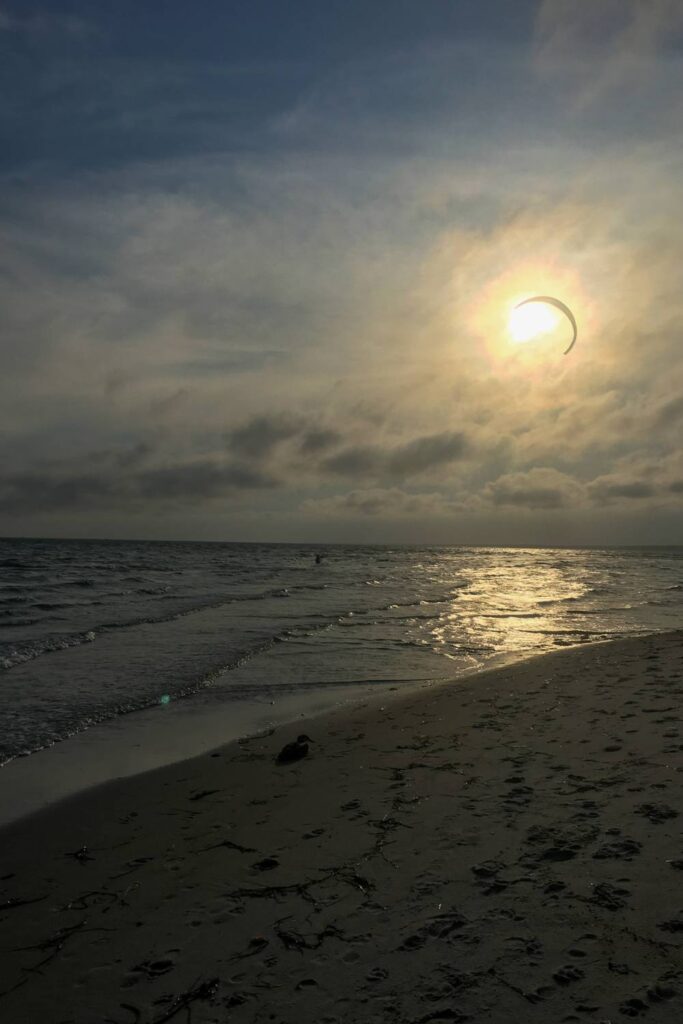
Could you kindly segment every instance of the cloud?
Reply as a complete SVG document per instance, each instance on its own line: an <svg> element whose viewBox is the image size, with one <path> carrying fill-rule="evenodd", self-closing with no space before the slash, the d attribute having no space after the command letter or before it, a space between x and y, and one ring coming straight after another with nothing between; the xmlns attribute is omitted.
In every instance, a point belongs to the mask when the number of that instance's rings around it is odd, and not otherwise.
<svg viewBox="0 0 683 1024"><path fill-rule="evenodd" d="M389 455L386 461L389 475L403 478L422 473L436 467L445 466L461 459L469 450L468 438L461 432L447 432L439 434L421 437L397 447Z"/></svg>
<svg viewBox="0 0 683 1024"><path fill-rule="evenodd" d="M381 475L383 467L387 462L379 448L367 445L360 445L343 449L337 454L326 459L321 465L322 470L328 473L345 477L372 476Z"/></svg>
<svg viewBox="0 0 683 1024"><path fill-rule="evenodd" d="M683 396L677 395L676 397L668 399L662 403L654 410L653 421L655 426L664 427L677 424L683 416Z"/></svg>
<svg viewBox="0 0 683 1024"><path fill-rule="evenodd" d="M583 488L576 480L550 467L537 467L524 472L506 474L485 486L481 495L485 502L499 506L509 506L540 510L550 510L566 508L579 503L583 494Z"/></svg>
<svg viewBox="0 0 683 1024"><path fill-rule="evenodd" d="M242 426L235 429L230 433L228 438L230 447L240 455L259 460L271 454L274 448L281 443L305 431L305 423L299 417L284 414L279 416L260 416L252 418Z"/></svg>
<svg viewBox="0 0 683 1024"><path fill-rule="evenodd" d="M601 504L607 504L617 502L621 499L634 500L638 501L652 498L659 492L660 488L650 480L634 478L617 474L612 474L599 477L592 481L588 488L588 493L595 502Z"/></svg>
<svg viewBox="0 0 683 1024"><path fill-rule="evenodd" d="M199 516L203 500L247 494L254 509L294 510L303 491L337 486L376 506L376 493L423 476L448 502L481 496L489 510L562 508L587 500L576 480L609 475L622 452L640 445L643 429L657 419L663 429L679 415L676 364L670 359L681 311L675 290L681 245L666 233L671 209L653 210L649 204L666 193L656 174L645 200L639 189L608 203L600 187L582 198L539 199L501 209L492 223L464 228L458 220L425 232L426 244L416 245L408 213L399 236L372 204L358 216L347 191L337 182L288 194L287 174L251 169L244 179L254 195L246 206L206 196L104 193L100 207L89 197L62 196L9 217L6 282L3 301L9 328L0 340L7 372L0 380L4 465L14 465L12 495L4 488L5 508L29 510L35 489L19 480L21 468L45 454L46 508L71 501L63 483L70 473L85 508L137 501L153 510L162 502L194 503ZM575 358L525 365L515 352L488 350L507 302L531 279L576 304L582 331ZM97 465L56 470L49 451L105 451L122 432L154 442L143 470L95 472ZM391 247L393 263L377 264L376 240L364 240L362 220L374 208L374 229ZM290 266L274 243L291 229L304 247L301 262ZM359 238L352 260L339 275L335 257L349 242L348 212ZM260 303L280 287L303 319L282 320L280 302ZM340 311L323 334L309 330L311 322L324 322L336 302ZM278 365L259 357L281 341L286 354ZM609 500L627 513L639 501L614 494ZM341 211L339 226L323 209L333 196ZM285 191L264 225L261 212L279 191ZM233 351L249 352L251 361L238 366L229 360ZM677 439L667 434L656 453L662 458ZM290 177L298 182L306 167L293 161ZM371 276L371 295L363 292L365 272ZM566 479L548 479L551 466ZM311 288L308 272L321 275Z"/></svg>
<svg viewBox="0 0 683 1024"><path fill-rule="evenodd" d="M580 106L585 106L625 88L631 90L652 85L653 60L659 53L673 53L683 31L683 10L678 0L593 0L587 3L570 0L542 0L536 20L536 56L538 69L544 76L572 82Z"/></svg>
<svg viewBox="0 0 683 1024"><path fill-rule="evenodd" d="M268 489L278 486L277 481L272 477L248 466L234 463L223 464L213 460L206 459L182 464L150 469L132 481L136 493L154 500L178 499L190 502L223 496L236 491Z"/></svg>
<svg viewBox="0 0 683 1024"><path fill-rule="evenodd" d="M300 508L305 515L326 519L367 517L393 519L444 517L452 513L453 507L440 493L409 493L397 488L384 489L380 488L369 488L317 499L307 499Z"/></svg>
<svg viewBox="0 0 683 1024"><path fill-rule="evenodd" d="M80 462L90 462L99 468L84 470L67 463L43 464L37 470L0 476L0 512L12 515L40 515L66 509L124 508L142 500L152 508L171 502L194 505L202 501L234 496L240 493L276 488L280 485L274 477L249 466L216 458L199 458L190 461L143 466L150 454L149 446L142 444L125 452L92 453Z"/></svg>
<svg viewBox="0 0 683 1024"><path fill-rule="evenodd" d="M595 476L586 486L587 497L594 506L605 506L617 512L630 508L646 508L653 511L659 508L676 508L683 497L683 454L676 446L656 457L651 451L630 451L615 462L610 472Z"/></svg>
<svg viewBox="0 0 683 1024"><path fill-rule="evenodd" d="M336 430L324 428L312 428L304 432L300 442L300 450L303 455L308 456L318 455L337 445L341 439L341 434Z"/></svg>
<svg viewBox="0 0 683 1024"><path fill-rule="evenodd" d="M153 445L147 441L141 441L126 448L115 448L90 452L85 453L81 460L83 463L100 468L109 465L113 471L121 469L126 470L139 467L150 459L153 455L155 450ZM70 460L65 460L65 465L68 466Z"/></svg>
<svg viewBox="0 0 683 1024"><path fill-rule="evenodd" d="M282 457L282 446L290 442L286 457L289 464L314 467L318 459L342 442L342 435L339 430L322 424L317 416L282 412L284 413L253 416L241 425L232 429L227 435L228 447L239 456L258 463Z"/></svg>
<svg viewBox="0 0 683 1024"><path fill-rule="evenodd" d="M468 440L462 432L447 431L443 433L418 437L411 441L385 448L371 445L362 445L349 447L326 459L321 465L322 470L332 474L347 477L382 477L405 479L416 476L460 460L471 450Z"/></svg>
<svg viewBox="0 0 683 1024"><path fill-rule="evenodd" d="M88 508L110 501L114 496L114 489L110 480L94 474L53 477L42 472L40 474L26 473L0 479L0 511L14 516L27 514L32 515L65 509Z"/></svg>
<svg viewBox="0 0 683 1024"><path fill-rule="evenodd" d="M97 530L104 508L139 509L153 534L158 510L172 503L197 524L212 515L219 536L245 527L217 503L249 505L249 537L263 517L296 525L303 500L309 516L373 518L380 539L383 517L453 518L453 541L463 526L458 507L503 543L512 523L558 525L557 509L579 509L598 540L611 535L611 521L679 498L683 467L675 463L683 384L677 353L683 322L677 133L656 132L657 112L675 105L675 91L645 119L631 112L634 95L664 96L681 62L661 20L678 16L661 3L542 3L537 47L553 83L540 90L518 16L511 37L401 48L311 77L298 102L272 95L254 112L220 71L152 60L131 77L126 59L37 69L17 115L0 103L20 139L34 138L33 165L24 153L0 200L2 330L0 334L0 503L10 528L19 530L28 511L83 508ZM504 325L510 303L534 289L567 300L579 317L580 336L571 358L508 343ZM610 99L598 131L592 101ZM633 133L648 128L647 145L633 145ZM566 100L586 88L585 108ZM249 126L236 131L231 110Z"/></svg>
<svg viewBox="0 0 683 1024"><path fill-rule="evenodd" d="M401 443L349 444L348 434L358 431L357 425L347 422L334 426L322 425L316 416L283 412L253 417L227 434L229 448L240 457L259 463L277 459L285 461L294 475L299 470L320 477L408 479L463 459L471 451L471 443L462 431L449 431L419 436ZM339 448L346 441L345 446L330 455L330 449ZM283 453L282 446L289 443L287 451Z"/></svg>

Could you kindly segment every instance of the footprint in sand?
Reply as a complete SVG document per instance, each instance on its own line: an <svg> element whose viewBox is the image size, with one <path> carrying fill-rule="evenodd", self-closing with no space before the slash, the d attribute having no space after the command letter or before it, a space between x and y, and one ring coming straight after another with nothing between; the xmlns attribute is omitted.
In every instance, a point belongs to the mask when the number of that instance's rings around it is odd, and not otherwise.
<svg viewBox="0 0 683 1024"><path fill-rule="evenodd" d="M658 927L662 930L672 933L678 933L683 932L683 915L679 915L679 917L667 920L660 923Z"/></svg>
<svg viewBox="0 0 683 1024"><path fill-rule="evenodd" d="M676 989L668 985L660 985L656 984L648 988L645 994L646 1001L637 995L630 999L626 999L618 1009L626 1017L642 1017L653 1007L674 998L677 994Z"/></svg>
<svg viewBox="0 0 683 1024"><path fill-rule="evenodd" d="M655 984L647 990L647 998L649 1002L656 1004L671 1000L678 994L676 990L669 985L663 984Z"/></svg>
<svg viewBox="0 0 683 1024"><path fill-rule="evenodd" d="M301 991L313 987L317 987L318 983L315 979L311 978L305 978L298 982L295 987L295 991Z"/></svg>
<svg viewBox="0 0 683 1024"><path fill-rule="evenodd" d="M514 787L506 793L502 795L502 799L506 802L519 806L525 806L529 804L532 798L534 791L532 787L521 785Z"/></svg>
<svg viewBox="0 0 683 1024"><path fill-rule="evenodd" d="M543 1001L554 992L553 988L549 986L542 986L534 990L522 993L524 999L533 1005Z"/></svg>
<svg viewBox="0 0 683 1024"><path fill-rule="evenodd" d="M490 895L500 893L508 888L508 883L498 877L498 873L505 869L505 865L495 861L486 861L481 864L473 866L471 870L476 877L476 884L482 891L484 895Z"/></svg>
<svg viewBox="0 0 683 1024"><path fill-rule="evenodd" d="M625 838L617 841L607 843L601 846L593 855L593 859L616 859L631 860L640 853L642 847L638 841L629 838Z"/></svg>
<svg viewBox="0 0 683 1024"><path fill-rule="evenodd" d="M622 1002L619 1007L619 1012L625 1016L630 1017L637 1017L645 1014L648 1010L648 1006L642 999L635 997Z"/></svg>
<svg viewBox="0 0 683 1024"><path fill-rule="evenodd" d="M589 899L590 902L610 911L615 911L626 906L628 902L623 898L631 895L630 891L624 888L614 886L606 881L595 886L593 894Z"/></svg>
<svg viewBox="0 0 683 1024"><path fill-rule="evenodd" d="M471 869L472 873L476 875L478 878L487 879L492 878L505 868L505 865L496 861L490 860L474 866Z"/></svg>
<svg viewBox="0 0 683 1024"><path fill-rule="evenodd" d="M549 847L540 854L538 859L556 862L561 862L575 858L580 850L579 845L560 842L556 845Z"/></svg>
<svg viewBox="0 0 683 1024"><path fill-rule="evenodd" d="M421 948L431 939L447 939L452 933L461 929L469 922L457 911L439 914L415 933L405 939L398 948L399 951L410 951Z"/></svg>
<svg viewBox="0 0 683 1024"><path fill-rule="evenodd" d="M622 963L617 963L610 960L608 963L608 970L614 973L622 975L626 975L634 973L630 967L626 964Z"/></svg>
<svg viewBox="0 0 683 1024"><path fill-rule="evenodd" d="M251 868L262 872L272 870L279 866L279 861L273 857L267 857L262 860L253 864Z"/></svg>
<svg viewBox="0 0 683 1024"><path fill-rule="evenodd" d="M656 824L663 823L664 821L672 819L678 816L678 811L665 804L653 804L647 803L642 804L635 808L635 813L645 817L651 822Z"/></svg>
<svg viewBox="0 0 683 1024"><path fill-rule="evenodd" d="M581 969L573 965L566 965L561 968L552 975L553 979L555 983L562 986L566 986L580 980L585 976L585 972Z"/></svg>

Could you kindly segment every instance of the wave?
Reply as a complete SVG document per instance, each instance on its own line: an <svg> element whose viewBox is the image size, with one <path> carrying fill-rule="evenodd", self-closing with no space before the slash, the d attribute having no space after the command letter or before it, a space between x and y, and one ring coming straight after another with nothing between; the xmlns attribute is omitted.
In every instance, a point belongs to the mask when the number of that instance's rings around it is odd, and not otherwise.
<svg viewBox="0 0 683 1024"><path fill-rule="evenodd" d="M159 624L184 618L201 612L228 606L237 603L263 600L269 598L287 598L291 596L289 588L271 588L252 595L232 595L210 600L158 616L140 616L120 621L114 621L92 624L88 630L32 641L14 649L4 656L0 655L0 670L8 671L13 667L60 650L91 642L97 635L116 630L121 630L138 626ZM65 606L45 604L44 610ZM30 624L15 621L12 625ZM34 619L29 623L34 624L39 621Z"/></svg>
<svg viewBox="0 0 683 1024"><path fill-rule="evenodd" d="M0 751L0 767L19 756L28 755L75 735L92 726L138 711L157 706L159 702L158 692L152 695L148 693L78 712L75 708L68 712L69 720L55 720L46 724L42 715L40 730L26 746L12 745L9 737ZM277 637L273 635L258 641L248 648L235 651L210 668L205 668L194 678L167 690L167 695L175 701L191 697L209 686L225 673L237 668L272 647ZM90 632L72 640L84 643L91 642L96 636ZM62 642L55 650L61 650L73 645ZM249 690L253 697L253 687Z"/></svg>
<svg viewBox="0 0 683 1024"><path fill-rule="evenodd" d="M0 628L5 628L7 629L32 626L44 621L44 619L28 618L18 619L13 617L14 613L10 610L6 610L1 613L6 619L11 619L11 621L0 622ZM0 659L0 666L2 665L2 661Z"/></svg>
<svg viewBox="0 0 683 1024"><path fill-rule="evenodd" d="M479 612L477 617L483 619L507 619L511 618L520 619L526 619L543 618L542 613L536 612L518 612L512 609L508 611L488 612Z"/></svg>
<svg viewBox="0 0 683 1024"><path fill-rule="evenodd" d="M60 581L51 584L51 587L57 588L62 587L67 587L88 588L96 585L96 581L91 578L77 578L79 579Z"/></svg>
<svg viewBox="0 0 683 1024"><path fill-rule="evenodd" d="M20 693L27 717L23 734L9 730L3 741L31 747L36 736L62 735L76 723L98 720L150 705L154 680L175 697L193 694L221 673L278 644L265 667L247 675L263 680L263 687L290 680L298 686L299 667L305 665L308 679L319 665L324 676L328 658L337 659L335 672L349 678L353 658L366 667L369 655L387 677L411 661L410 648L428 650L457 662L522 651L535 652L627 634L672 623L681 604L681 561L662 571L643 560L633 564L631 554L553 551L544 556L515 549L390 549L359 548L332 553L320 571L311 570L312 554L290 547L184 545L87 545L68 547L24 543L0 546L5 584L0 586L0 680L8 693ZM27 702L57 677L63 681L54 697L60 716L46 722L49 712L38 698L31 708ZM91 643L98 645L88 654L48 659L53 652ZM44 656L46 660L6 677L3 671ZM285 671L272 676L272 660L283 655ZM233 683L221 679L220 689L231 699ZM551 585L545 588L543 575L549 564ZM608 570L623 567L624 571L611 577ZM241 675L233 681L237 689L245 679ZM97 674L106 673L106 688Z"/></svg>
<svg viewBox="0 0 683 1024"><path fill-rule="evenodd" d="M631 612L635 610L634 606L623 606L605 607L599 609L599 615L606 614L620 613L627 612ZM577 608L575 609L567 609L565 615L596 615L596 610L592 608Z"/></svg>
<svg viewBox="0 0 683 1024"><path fill-rule="evenodd" d="M94 631L90 630L81 634L51 638L33 642L21 648L15 648L6 655L0 655L0 668L7 670L46 654L95 641L96 635ZM22 623L14 623L18 626Z"/></svg>
<svg viewBox="0 0 683 1024"><path fill-rule="evenodd" d="M48 611L65 608L72 608L76 606L72 603L68 602L42 602L38 603L31 603L30 608L42 611ZM82 605L82 601L78 603Z"/></svg>

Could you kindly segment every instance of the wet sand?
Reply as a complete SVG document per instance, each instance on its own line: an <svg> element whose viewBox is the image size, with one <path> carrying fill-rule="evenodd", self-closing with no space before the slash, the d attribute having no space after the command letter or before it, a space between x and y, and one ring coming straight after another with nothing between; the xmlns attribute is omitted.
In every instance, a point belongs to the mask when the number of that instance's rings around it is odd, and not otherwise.
<svg viewBox="0 0 683 1024"><path fill-rule="evenodd" d="M144 1024L226 1022L502 1022L621 1021L633 1017L670 1022L683 1020L683 727L683 632L563 651L439 687L312 719L299 727L312 738L308 756L292 764L276 765L276 754L300 728L285 727L178 764L94 789L0 831L0 1018L14 1024Z"/></svg>

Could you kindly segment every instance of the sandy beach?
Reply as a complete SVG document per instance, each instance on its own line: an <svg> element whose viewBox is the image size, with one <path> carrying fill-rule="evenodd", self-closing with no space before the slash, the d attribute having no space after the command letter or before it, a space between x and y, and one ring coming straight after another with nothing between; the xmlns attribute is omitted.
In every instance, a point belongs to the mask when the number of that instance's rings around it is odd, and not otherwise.
<svg viewBox="0 0 683 1024"><path fill-rule="evenodd" d="M520 1022L619 1021L634 1017L674 1022L683 1016L682 755L683 632L565 650L442 686L336 712L146 774L100 786L4 829L0 836L0 1018L12 1024L140 1024L229 1022ZM276 764L276 755L300 730L311 738L308 755L293 764Z"/></svg>

